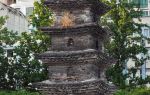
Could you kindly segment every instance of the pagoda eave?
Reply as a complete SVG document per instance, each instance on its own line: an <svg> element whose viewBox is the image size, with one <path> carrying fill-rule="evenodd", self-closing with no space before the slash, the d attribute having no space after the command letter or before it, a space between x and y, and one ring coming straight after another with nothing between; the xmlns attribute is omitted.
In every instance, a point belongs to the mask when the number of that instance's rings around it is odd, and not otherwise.
<svg viewBox="0 0 150 95"><path fill-rule="evenodd" d="M60 52L59 50L59 52L55 51L51 51L35 56L39 59L42 60L45 64L49 66L50 64L50 66L55 65L70 65L85 64L90 64L88 63L92 64L91 63L102 67L102 65L105 65L107 67L108 65L112 65L112 61L114 61L106 55L101 52L99 52L95 50L89 50L87 51L64 51Z"/></svg>
<svg viewBox="0 0 150 95"><path fill-rule="evenodd" d="M33 85L31 86L36 87L37 90L41 92L43 92L44 95L54 95L52 94L59 95L70 95L74 94L75 95L104 95L104 93L105 93L109 90L108 87L110 85L104 84L106 83L99 79L92 79L90 80L80 81L76 82L72 82L58 83L60 82L56 83L58 82L53 83L48 80L38 83L33 84Z"/></svg>
<svg viewBox="0 0 150 95"><path fill-rule="evenodd" d="M62 7L60 8L65 9L69 9L67 8L72 9L77 9L85 7L89 7L93 8L94 13L100 15L100 16L108 12L108 11L112 8L103 3L99 1L98 2L94 2L94 5L93 3L85 2L76 2L78 1L74 2L70 1L71 2L55 2L45 1L44 3L49 7L55 9Z"/></svg>
<svg viewBox="0 0 150 95"><path fill-rule="evenodd" d="M94 23L95 24L86 24L80 25L76 26L78 25L74 26L65 28L63 27L41 27L40 30L47 34L52 35L62 35L65 34L63 35L72 34L79 34L88 33L95 34L102 38L103 36L103 38L107 35L109 35L109 32L104 29L100 26Z"/></svg>

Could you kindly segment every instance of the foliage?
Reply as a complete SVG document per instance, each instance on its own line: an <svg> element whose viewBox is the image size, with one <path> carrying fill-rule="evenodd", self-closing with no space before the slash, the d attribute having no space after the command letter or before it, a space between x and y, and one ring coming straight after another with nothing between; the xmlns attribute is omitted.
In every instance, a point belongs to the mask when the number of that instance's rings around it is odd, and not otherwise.
<svg viewBox="0 0 150 95"><path fill-rule="evenodd" d="M127 90L119 90L113 95L150 95L150 89L148 88L135 88L137 89Z"/></svg>
<svg viewBox="0 0 150 95"><path fill-rule="evenodd" d="M24 32L20 35L11 31L8 31L7 28L3 27L1 27L0 32L0 74L0 89L20 89L25 87L28 86L29 83L40 81L45 79L46 77L47 79L47 71L45 67L39 59L38 61L35 57L35 54L44 52L45 51L46 51L50 43L49 38L48 36L39 31L25 32ZM0 25L2 26L5 22L5 18L3 17L2 16L0 20L3 22ZM10 56L8 55L8 51L12 51L11 52Z"/></svg>
<svg viewBox="0 0 150 95"><path fill-rule="evenodd" d="M2 27L5 23L5 21L6 17L0 17L0 23L1 21L0 26L0 30Z"/></svg>
<svg viewBox="0 0 150 95"><path fill-rule="evenodd" d="M14 71L16 73L15 77L18 83L17 83L19 87L26 86L30 83L37 81L40 81L45 79L47 75L46 73L46 69L44 65L43 65L41 61L37 60L34 56L34 54L41 53L47 50L48 47L50 42L49 39L49 37L43 34L43 33L39 31L35 31L31 33L23 32L19 40L14 47L15 47L14 52L15 55L12 57L14 58L13 63L16 64ZM12 69L11 71L13 71ZM19 65L20 64L22 65Z"/></svg>
<svg viewBox="0 0 150 95"><path fill-rule="evenodd" d="M8 70L11 66L9 63L9 59L6 55L6 53L4 49L8 47L16 41L17 37L15 34L17 33L13 33L7 30L7 28L4 28L3 25L5 22L6 18L4 17L0 17L1 19L0 26L1 24L0 31L0 88L4 87L5 88L10 87L11 81L10 82L7 78L7 73L9 72Z"/></svg>
<svg viewBox="0 0 150 95"><path fill-rule="evenodd" d="M12 31L8 31L8 29L3 26L7 17L0 17L0 89L11 89L16 90L24 88L30 84L34 82L42 81L43 80L47 78L47 69L41 61L35 58L35 55L42 52L46 51L50 44L50 40L49 36L45 35L45 34L38 30L30 32L24 32L20 35L17 34ZM35 4L35 8L32 16L31 17L31 21L34 27L35 26L37 28L44 26L49 26L53 22L52 13L47 6L44 5L44 0L41 0L41 3L35 1L34 6ZM17 92L15 93L19 93L21 92ZM10 51L10 55L9 53Z"/></svg>
<svg viewBox="0 0 150 95"><path fill-rule="evenodd" d="M115 95L128 95L128 92L125 90L119 90L115 93L113 94Z"/></svg>
<svg viewBox="0 0 150 95"><path fill-rule="evenodd" d="M30 92L25 90L21 90L19 91L0 91L0 95L41 95L37 92Z"/></svg>
<svg viewBox="0 0 150 95"><path fill-rule="evenodd" d="M44 0L40 0L40 3L39 1L35 1L34 3L34 7L33 14L31 16L31 22L33 25L34 26L38 28L38 27L49 26L53 23L53 18L52 11L44 4Z"/></svg>
<svg viewBox="0 0 150 95"><path fill-rule="evenodd" d="M110 55L116 59L116 64L109 68L106 73L108 79L121 88L125 88L128 86L126 82L126 79L129 79L129 87L134 87L136 86L138 77L136 77L136 72L139 66L141 66L148 57L147 54L147 49L145 48L143 44L143 40L146 40L146 38L144 38L141 32L141 27L147 25L140 24L135 22L134 19L138 19L140 18L142 14L139 8L134 9L134 4L132 3L128 3L128 0L111 0L111 2L107 0L102 0L105 1L112 9L106 15L101 18L103 25L107 25L110 29L112 33L111 40L105 45L106 47L106 52ZM127 63L129 60L130 59L134 60L135 64L136 65L131 68L127 68ZM128 69L128 71L125 70ZM119 1L121 2L116 2Z"/></svg>

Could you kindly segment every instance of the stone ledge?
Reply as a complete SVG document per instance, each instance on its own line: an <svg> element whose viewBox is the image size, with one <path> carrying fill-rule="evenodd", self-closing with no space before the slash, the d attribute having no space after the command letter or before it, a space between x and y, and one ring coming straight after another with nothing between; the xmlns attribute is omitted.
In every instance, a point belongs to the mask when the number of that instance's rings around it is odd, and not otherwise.
<svg viewBox="0 0 150 95"><path fill-rule="evenodd" d="M59 65L63 64L69 65L73 64L71 65L80 64L99 64L103 65L100 63L106 64L104 65L109 65L113 64L113 59L109 58L106 54L103 54L103 53L96 50L88 49L88 50L72 51L49 51L42 54L40 54L38 55L37 53L36 58L37 58L41 60L42 60L42 62L47 64L48 65Z"/></svg>
<svg viewBox="0 0 150 95"><path fill-rule="evenodd" d="M65 34L63 35L70 34L70 33L73 34L71 33L76 34L88 33L99 34L99 36L106 35L107 35L107 33L105 29L104 29L95 22L91 23L84 23L86 24L77 25L70 27L66 28L60 27L40 27L39 29L45 33L51 35L61 35Z"/></svg>
<svg viewBox="0 0 150 95"><path fill-rule="evenodd" d="M97 95L95 94L101 95L105 95L101 93L106 93L109 89L108 90L108 85L103 82L104 81L98 80L93 80L91 81L81 82L65 83L51 83L53 84L41 82L33 84L34 89L35 88L42 93L44 93L44 95Z"/></svg>

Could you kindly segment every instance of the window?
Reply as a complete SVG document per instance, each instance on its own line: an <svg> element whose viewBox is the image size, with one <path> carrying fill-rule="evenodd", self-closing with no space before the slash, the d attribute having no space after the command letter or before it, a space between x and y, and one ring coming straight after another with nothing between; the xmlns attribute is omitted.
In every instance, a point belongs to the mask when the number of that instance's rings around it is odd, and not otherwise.
<svg viewBox="0 0 150 95"><path fill-rule="evenodd" d="M69 38L68 41L67 46L69 47L74 45L74 42L72 38Z"/></svg>
<svg viewBox="0 0 150 95"><path fill-rule="evenodd" d="M150 38L150 30L148 28L144 28L146 29L143 29L142 33L144 37L149 38ZM147 40L147 44L150 44L150 40Z"/></svg>
<svg viewBox="0 0 150 95"><path fill-rule="evenodd" d="M146 8L148 7L148 0L129 0L129 2L131 2L135 4L137 6L135 7Z"/></svg>
<svg viewBox="0 0 150 95"><path fill-rule="evenodd" d="M148 28L144 29L143 29L142 33L144 37L150 38L150 32Z"/></svg>
<svg viewBox="0 0 150 95"><path fill-rule="evenodd" d="M142 16L149 16L149 15L148 11L143 10L142 12Z"/></svg>
<svg viewBox="0 0 150 95"><path fill-rule="evenodd" d="M147 43L150 44L150 40L147 40Z"/></svg>
<svg viewBox="0 0 150 95"><path fill-rule="evenodd" d="M14 0L13 4L14 3L16 3L16 0Z"/></svg>
<svg viewBox="0 0 150 95"><path fill-rule="evenodd" d="M8 57L12 57L13 55L13 50L9 49L11 50L7 50L7 55Z"/></svg>
<svg viewBox="0 0 150 95"><path fill-rule="evenodd" d="M26 16L28 16L32 15L33 9L35 8L31 7L27 7L26 10Z"/></svg>
<svg viewBox="0 0 150 95"><path fill-rule="evenodd" d="M148 0L139 0L140 2L140 7L143 8L147 8L148 6Z"/></svg>

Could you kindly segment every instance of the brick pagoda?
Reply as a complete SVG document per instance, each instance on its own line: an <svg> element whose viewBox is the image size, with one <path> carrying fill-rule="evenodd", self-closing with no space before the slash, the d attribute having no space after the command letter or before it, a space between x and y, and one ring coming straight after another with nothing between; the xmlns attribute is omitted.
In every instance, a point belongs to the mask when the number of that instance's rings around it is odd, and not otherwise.
<svg viewBox="0 0 150 95"><path fill-rule="evenodd" d="M105 81L104 72L104 71L110 64L110 58L106 56L103 52L103 43L107 37L108 36L108 32L99 25L99 16L100 16L107 12L110 8L98 0L46 0L45 3L54 13L55 17L55 21L52 27L42 27L41 30L48 35L50 35L51 41L51 46L50 46L48 51L42 54L38 54L38 58L42 60L42 62L48 66L49 75L49 79L35 84L34 85L37 89L45 95L105 95L108 91L108 86Z"/></svg>

